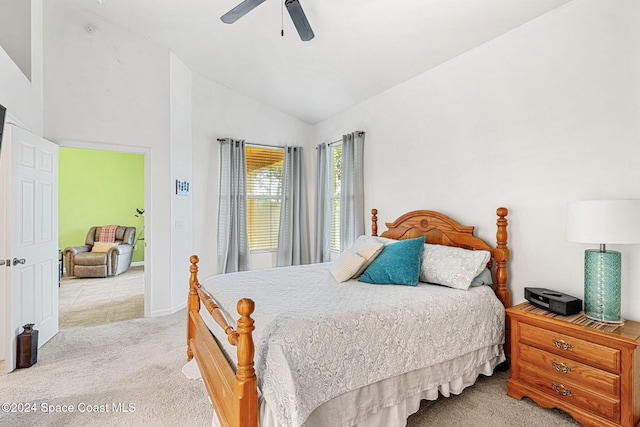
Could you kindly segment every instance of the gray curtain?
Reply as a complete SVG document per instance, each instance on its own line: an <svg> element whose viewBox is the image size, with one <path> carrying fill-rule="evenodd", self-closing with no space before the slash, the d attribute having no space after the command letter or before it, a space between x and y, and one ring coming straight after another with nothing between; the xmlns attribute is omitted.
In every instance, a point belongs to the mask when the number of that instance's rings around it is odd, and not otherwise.
<svg viewBox="0 0 640 427"><path fill-rule="evenodd" d="M284 266L309 264L311 260L310 254L308 208L305 173L302 147L284 147L284 162L282 184L282 195L278 241L277 266Z"/></svg>
<svg viewBox="0 0 640 427"><path fill-rule="evenodd" d="M247 218L246 165L245 140L239 140L225 139L220 141L220 187L218 229L218 273L225 273L249 270L249 252Z"/></svg>
<svg viewBox="0 0 640 427"><path fill-rule="evenodd" d="M340 216L340 235L341 251L347 248L351 247L357 237L365 233L364 206L364 158L363 154L364 148L364 132L355 132L343 136L342 149L342 168L341 183Z"/></svg>
<svg viewBox="0 0 640 427"><path fill-rule="evenodd" d="M317 178L316 182L315 233L315 262L318 263L330 261L330 240L331 208L330 200L331 192L331 170L332 163L329 154L330 151L328 143L323 143L316 146L317 154Z"/></svg>

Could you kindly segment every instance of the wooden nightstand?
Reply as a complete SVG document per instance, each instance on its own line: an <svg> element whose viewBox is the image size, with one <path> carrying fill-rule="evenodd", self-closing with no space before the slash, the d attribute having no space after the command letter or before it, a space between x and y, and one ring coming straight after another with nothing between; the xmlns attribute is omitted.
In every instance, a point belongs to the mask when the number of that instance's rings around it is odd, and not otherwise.
<svg viewBox="0 0 640 427"><path fill-rule="evenodd" d="M517 399L527 396L544 408L558 408L571 414L576 421L585 426L618 426L629 427L640 426L640 323L627 320L623 326L608 325L588 320L582 313L571 316L560 316L535 307L526 302L507 309L507 313L511 326L511 377L507 384L507 395Z"/></svg>

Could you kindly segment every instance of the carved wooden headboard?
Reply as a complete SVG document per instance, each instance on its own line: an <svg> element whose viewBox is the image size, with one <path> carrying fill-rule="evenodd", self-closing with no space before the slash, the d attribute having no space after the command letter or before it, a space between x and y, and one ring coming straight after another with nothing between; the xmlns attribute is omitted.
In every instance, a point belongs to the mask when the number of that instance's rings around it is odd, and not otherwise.
<svg viewBox="0 0 640 427"><path fill-rule="evenodd" d="M509 307L511 303L511 297L507 285L507 274L506 265L509 259L510 255L507 245L507 218L508 210L502 207L495 210L498 217L496 237L497 243L495 247L490 246L483 240L474 235L474 226L463 226L444 214L428 210L418 210L409 212L390 223L385 223L388 229L379 236L398 240L414 238L425 236L425 243L458 247L473 250L486 250L491 252L492 261L489 266L493 271L493 265L495 261L495 293L505 307ZM372 209L372 227L371 232L372 236L378 236L377 215L377 209Z"/></svg>

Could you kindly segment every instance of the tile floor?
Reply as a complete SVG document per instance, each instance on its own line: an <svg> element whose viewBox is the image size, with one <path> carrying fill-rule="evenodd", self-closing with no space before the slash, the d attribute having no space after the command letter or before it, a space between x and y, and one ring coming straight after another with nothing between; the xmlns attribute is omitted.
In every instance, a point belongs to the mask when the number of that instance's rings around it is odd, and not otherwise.
<svg viewBox="0 0 640 427"><path fill-rule="evenodd" d="M73 327L94 325L144 317L144 266L134 266L118 276L107 278L79 278L63 276L59 287L59 328L64 329Z"/></svg>

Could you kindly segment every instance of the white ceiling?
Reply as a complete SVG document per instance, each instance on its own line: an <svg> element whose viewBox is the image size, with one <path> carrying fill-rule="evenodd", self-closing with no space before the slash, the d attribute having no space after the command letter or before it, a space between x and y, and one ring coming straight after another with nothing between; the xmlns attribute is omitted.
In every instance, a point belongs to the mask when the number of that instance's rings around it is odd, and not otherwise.
<svg viewBox="0 0 640 427"><path fill-rule="evenodd" d="M72 3L170 49L191 69L221 84L312 124L322 121L421 73L503 34L572 0L299 0L316 35L313 40L306 42L300 40L286 10L282 13L283 0L268 0L233 24L223 24L219 18L242 0L102 0L66 0ZM284 21L284 38L279 34Z"/></svg>

